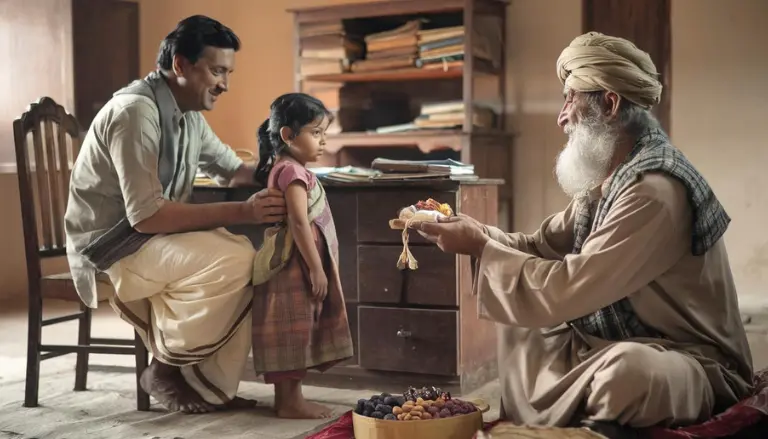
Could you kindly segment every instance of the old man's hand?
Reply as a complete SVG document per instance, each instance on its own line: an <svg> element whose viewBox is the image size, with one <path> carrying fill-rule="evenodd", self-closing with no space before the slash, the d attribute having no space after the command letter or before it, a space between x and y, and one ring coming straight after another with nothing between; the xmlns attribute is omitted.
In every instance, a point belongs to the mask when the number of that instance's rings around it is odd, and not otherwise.
<svg viewBox="0 0 768 439"><path fill-rule="evenodd" d="M447 253L452 253L468 255L480 257L486 244L490 239L484 232L480 224L472 218L460 216L461 217L454 217L435 223L420 222L412 225L412 227L420 232L425 238L434 243L442 250Z"/></svg>

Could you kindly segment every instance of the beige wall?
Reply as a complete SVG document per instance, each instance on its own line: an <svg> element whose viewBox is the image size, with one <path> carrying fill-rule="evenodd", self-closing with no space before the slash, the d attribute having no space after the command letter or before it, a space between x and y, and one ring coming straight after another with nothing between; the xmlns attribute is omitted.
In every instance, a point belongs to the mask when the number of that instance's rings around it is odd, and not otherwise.
<svg viewBox="0 0 768 439"><path fill-rule="evenodd" d="M32 102L45 94L70 109L74 103L74 93L72 59L71 18L71 0L0 0L0 59L4 60L0 68L0 82L7 87L0 102L0 170L7 168L6 164L15 162L12 122Z"/></svg>
<svg viewBox="0 0 768 439"><path fill-rule="evenodd" d="M4 203L0 221L0 300L10 297L24 297L26 289L26 270L21 223L17 177L15 173L15 158L12 123L32 102L43 96L49 96L69 109L73 108L74 98L72 62L71 15L71 0L0 0L0 59L4 60L0 67L0 82L7 87L0 102L0 199ZM66 266L58 259L48 270L60 270Z"/></svg>
<svg viewBox="0 0 768 439"><path fill-rule="evenodd" d="M553 168L556 156L566 139L562 131L556 124L557 115L562 105L562 87L555 74L555 61L564 47L576 36L581 33L581 2L569 0L517 0L512 2L509 14L507 57L508 61L508 100L512 117L511 125L517 134L513 159L513 212L512 229L518 231L533 232L544 218L564 207L568 201L553 177Z"/></svg>
<svg viewBox="0 0 768 439"><path fill-rule="evenodd" d="M758 26L758 17L766 17L768 3L760 0L677 0L673 1L672 130L675 143L684 150L714 186L735 221L727 237L738 286L745 295L759 294L768 271L768 239L760 235L759 219L768 213L768 199L757 190L768 186L763 170L767 152L760 152L762 117L767 114L768 90L759 75L766 71L765 61L758 57L760 41L768 41L768 29ZM546 215L562 207L566 201L552 177L553 160L565 138L554 122L562 101L561 88L554 74L555 59L564 45L580 32L580 2L572 0L514 0L509 13L509 98L513 112L512 123L519 135L514 156L514 229L531 232ZM140 0L141 68L144 73L153 67L158 44L180 18L197 13L209 14L233 28L243 40L244 47L237 57L237 72L231 85L233 92L223 97L215 111L206 116L221 138L235 147L256 149L255 130L267 113L269 102L280 93L292 90L292 20L285 8L352 2L356 0L286 0L278 2L235 0ZM23 259L18 212L11 210L8 216L0 217L0 242L11 244L0 260L0 295L24 294ZM18 199L15 177L0 176L0 196Z"/></svg>
<svg viewBox="0 0 768 439"><path fill-rule="evenodd" d="M765 19L768 15L768 2L761 0L673 0L672 5L672 132L675 143L698 167L714 188L733 220L726 237L733 270L743 302L768 297L768 235L765 231L768 197L765 190L768 186L768 155L766 121L768 114L768 63L765 45L768 35Z"/></svg>
<svg viewBox="0 0 768 439"><path fill-rule="evenodd" d="M268 115L269 105L279 94L293 90L293 54L292 49L293 17L285 11L290 8L336 4L355 3L359 0L284 0L271 2L264 0L218 0L140 0L140 35L141 71L147 72L154 68L157 51L160 42L174 27L179 20L194 14L205 14L223 22L237 33L242 43L242 48L236 57L236 72L232 77L229 92L217 102L217 109L205 116L222 140L235 148L244 148L257 151L256 130Z"/></svg>

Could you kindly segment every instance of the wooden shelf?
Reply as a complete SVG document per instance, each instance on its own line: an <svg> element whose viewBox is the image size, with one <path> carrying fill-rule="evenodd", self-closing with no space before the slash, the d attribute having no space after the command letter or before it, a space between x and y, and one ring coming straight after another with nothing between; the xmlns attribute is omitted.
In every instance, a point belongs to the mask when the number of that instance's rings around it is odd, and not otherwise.
<svg viewBox="0 0 768 439"><path fill-rule="evenodd" d="M474 165L477 181L434 180L343 182L325 182L330 204L347 210L336 221L347 309L356 350L352 358L321 375L333 380L356 383L369 388L381 381L396 389L393 378L425 368L441 376L422 376L420 381L451 385L465 394L497 376L494 327L478 319L475 303L467 292L471 290L469 258L445 257L431 246L415 246L431 264L444 264L440 270L453 275L440 277L444 282L427 295L423 290L434 283L427 272L417 271L404 283L375 267L388 265L392 274L400 274L392 265L399 252L393 245L400 239L397 233L385 233L382 224L403 206L431 195L454 205L456 209L492 224L500 212L511 211L512 134L504 131L507 112L506 29L509 0L369 0L365 2L294 10L294 91L307 93L321 100L337 117L331 132L325 136L325 155L315 165L321 167L351 166L370 167L377 156L398 160L416 160L450 158ZM422 66L421 62L402 64L407 68L302 76L302 50L325 45L309 40L311 34L325 32L360 38L392 30L418 19L423 30L461 26L472 41L465 41L465 62ZM385 133L366 130L412 122L423 113L431 113L429 105L462 101L458 126ZM406 322L416 318L428 322L418 339L427 341L402 349L402 340L395 336L396 322ZM475 108L492 101L498 115L491 128L475 119ZM439 358L428 365L413 365L408 356L412 351L422 357ZM229 191L208 187L197 190L212 199ZM359 51L344 50L347 59L367 55L369 47ZM449 33L438 39L451 46L455 43ZM246 194L229 196L229 199L246 199ZM387 329L388 336L380 337L381 328ZM433 331L438 325L452 330ZM371 349L371 340L380 342ZM453 315L445 314L449 306Z"/></svg>
<svg viewBox="0 0 768 439"><path fill-rule="evenodd" d="M463 67L454 67L446 70L440 69L435 69L413 68L382 71L362 72L354 72L337 74L321 75L312 75L301 78L305 81L320 82L362 82L387 81L421 80L455 78L459 78L463 76Z"/></svg>
<svg viewBox="0 0 768 439"><path fill-rule="evenodd" d="M474 165L479 177L507 179L511 172L513 133L505 132L507 83L505 34L508 0L374 0L355 4L294 10L294 72L295 90L315 96L337 114L332 131L342 133L326 135L325 155L320 162L320 166L368 166L373 158L380 156L395 159L419 160L430 156L455 158ZM461 63L455 61L437 66L414 63L405 68L371 71L302 75L302 51L315 43L306 39L327 26L328 31L362 38L370 35L395 29L415 19L425 19L424 30L463 26L466 35L473 35L472 41L464 45L466 59ZM449 128L438 128L389 133L367 132L376 127L409 123L420 116L422 109L432 104L463 101L461 122L474 120L475 108L485 102L493 101L497 115L491 127L461 125ZM363 51L345 54L351 60L367 53ZM506 185L498 192L506 199L510 193Z"/></svg>
<svg viewBox="0 0 768 439"><path fill-rule="evenodd" d="M509 133L497 131L480 131L471 133L458 129L454 130L418 130L395 133L385 133L351 132L327 135L326 140L325 150L331 153L335 153L345 147L415 147L425 153L438 150L451 149L459 152L468 137L510 137Z"/></svg>
<svg viewBox="0 0 768 439"><path fill-rule="evenodd" d="M462 143L462 137L468 134L458 130L425 130L423 131L410 131L406 132L381 134L377 133L359 132L344 133L327 136L325 150L334 153L345 147L416 147L425 153L437 150L448 149L460 151Z"/></svg>

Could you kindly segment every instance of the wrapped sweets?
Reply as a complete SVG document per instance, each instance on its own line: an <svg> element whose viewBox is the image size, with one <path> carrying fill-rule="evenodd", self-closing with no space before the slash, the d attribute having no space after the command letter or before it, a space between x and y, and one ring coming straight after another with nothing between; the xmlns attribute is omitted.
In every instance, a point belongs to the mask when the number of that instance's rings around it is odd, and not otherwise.
<svg viewBox="0 0 768 439"><path fill-rule="evenodd" d="M430 198L425 201L420 201L414 205L409 206L400 210L397 219L389 220L390 228L397 230L402 230L403 250L398 260L397 265L398 269L403 270L407 268L415 271L418 267L418 263L408 248L409 232L410 225L414 222L438 222L439 219L453 216L453 211L448 204L438 202Z"/></svg>

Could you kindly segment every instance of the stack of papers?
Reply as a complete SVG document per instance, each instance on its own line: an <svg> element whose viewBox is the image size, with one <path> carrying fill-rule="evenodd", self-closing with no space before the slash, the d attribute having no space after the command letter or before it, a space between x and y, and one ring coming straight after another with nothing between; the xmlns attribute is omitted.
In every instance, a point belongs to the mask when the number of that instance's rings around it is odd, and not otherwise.
<svg viewBox="0 0 768 439"><path fill-rule="evenodd" d="M442 160L418 160L414 161L406 160L393 160L382 158L377 158L372 163L371 168L387 173L414 173L440 175L445 176L474 175L474 166L450 159Z"/></svg>

